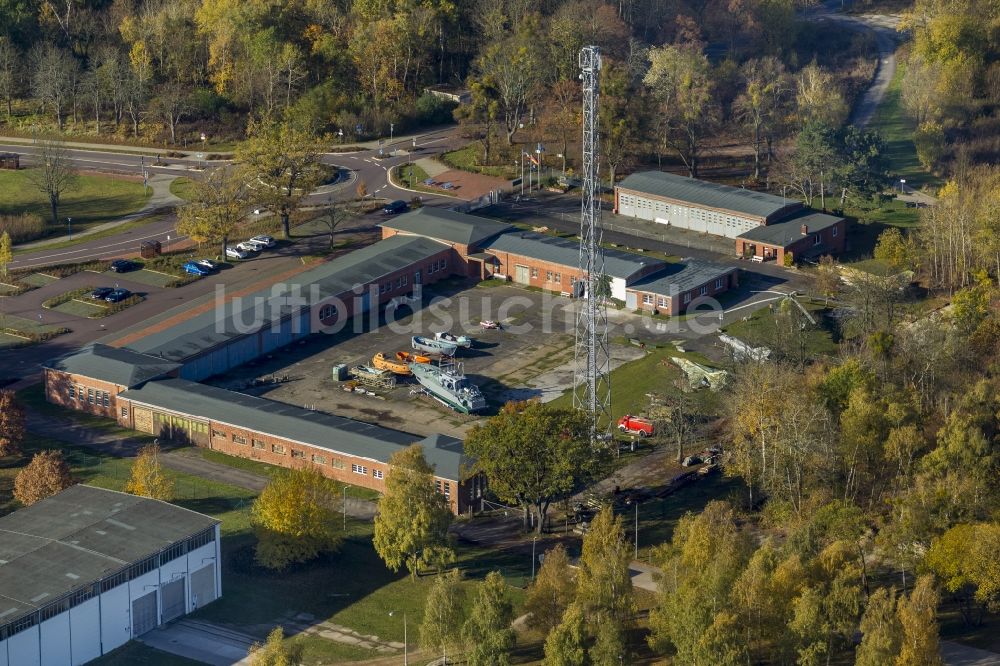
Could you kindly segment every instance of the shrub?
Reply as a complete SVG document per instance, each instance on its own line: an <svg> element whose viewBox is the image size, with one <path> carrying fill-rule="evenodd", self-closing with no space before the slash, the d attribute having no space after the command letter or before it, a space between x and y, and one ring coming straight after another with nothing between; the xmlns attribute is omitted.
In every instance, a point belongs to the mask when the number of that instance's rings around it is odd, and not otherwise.
<svg viewBox="0 0 1000 666"><path fill-rule="evenodd" d="M103 312L98 312L90 316L90 318L101 318L121 311L139 303L144 299L136 293L119 302L107 304L106 310Z"/></svg>
<svg viewBox="0 0 1000 666"><path fill-rule="evenodd" d="M442 99L428 92L420 96L416 101L414 107L417 121L422 124L442 124L450 122L452 119L453 110L459 105L451 101Z"/></svg>
<svg viewBox="0 0 1000 666"><path fill-rule="evenodd" d="M91 285L83 288L66 292L43 301L42 307L49 309L78 298L88 294L94 289Z"/></svg>
<svg viewBox="0 0 1000 666"><path fill-rule="evenodd" d="M27 242L44 236L47 232L45 224L42 218L34 214L23 213L10 215L0 215L0 236L5 231L9 234L13 243Z"/></svg>

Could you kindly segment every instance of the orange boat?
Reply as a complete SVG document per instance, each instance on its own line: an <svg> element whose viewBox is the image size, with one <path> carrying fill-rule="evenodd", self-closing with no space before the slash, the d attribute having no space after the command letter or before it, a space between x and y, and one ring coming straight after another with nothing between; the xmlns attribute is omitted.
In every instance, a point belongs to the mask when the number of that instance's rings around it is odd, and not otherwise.
<svg viewBox="0 0 1000 666"><path fill-rule="evenodd" d="M396 360L386 357L384 353L380 352L375 354L372 360L372 365L377 369L382 370L386 370L398 375L411 375L412 373L407 363L400 360Z"/></svg>
<svg viewBox="0 0 1000 666"><path fill-rule="evenodd" d="M396 358L405 363L415 363L430 364L432 359L430 357L406 351L398 351L396 354Z"/></svg>

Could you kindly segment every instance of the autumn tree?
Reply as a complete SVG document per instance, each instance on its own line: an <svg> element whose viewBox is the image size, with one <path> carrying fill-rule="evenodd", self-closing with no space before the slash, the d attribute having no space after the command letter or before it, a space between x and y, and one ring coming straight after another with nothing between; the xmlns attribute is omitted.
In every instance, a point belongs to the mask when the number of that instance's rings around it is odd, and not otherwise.
<svg viewBox="0 0 1000 666"><path fill-rule="evenodd" d="M258 537L255 558L258 563L270 569L281 570L292 564L311 560L323 552L335 549L343 536L335 529L337 486L312 466L281 472L271 480L251 506L251 522Z"/></svg>
<svg viewBox="0 0 1000 666"><path fill-rule="evenodd" d="M697 177L705 140L709 137L717 117L717 102L714 96L711 66L707 58L701 51L689 46L666 45L649 52L650 67L644 78L644 83L658 102L660 110L659 123L661 135L665 143L679 155L692 177Z"/></svg>
<svg viewBox="0 0 1000 666"><path fill-rule="evenodd" d="M658 553L661 569L672 574L661 577L656 607L650 613L650 647L662 653L672 646L682 663L694 663L699 644L713 623L715 613L726 606L736 579L749 557L748 539L738 526L733 508L724 502L712 501L699 515L687 514L678 523L671 542Z"/></svg>
<svg viewBox="0 0 1000 666"><path fill-rule="evenodd" d="M173 491L173 481L166 476L159 460L160 448L158 444L154 443L143 447L131 464L130 477L125 487L125 492L132 494L159 500L171 500Z"/></svg>
<svg viewBox="0 0 1000 666"><path fill-rule="evenodd" d="M747 61L741 67L741 73L745 82L745 90L736 98L734 107L739 118L749 130L754 150L754 180L759 180L762 152L770 160L772 146L777 129L781 122L785 104L791 88L784 67L780 60L772 56Z"/></svg>
<svg viewBox="0 0 1000 666"><path fill-rule="evenodd" d="M37 156L38 166L28 171L28 179L34 186L48 201L53 225L59 225L58 210L62 195L67 192L75 190L78 186L78 178L76 169L72 165L70 155L62 145L51 141L40 141Z"/></svg>
<svg viewBox="0 0 1000 666"><path fill-rule="evenodd" d="M843 96L831 73L821 68L816 62L812 62L798 72L795 78L796 100L799 121L803 126L813 122L832 127L839 127L847 118L848 108Z"/></svg>
<svg viewBox="0 0 1000 666"><path fill-rule="evenodd" d="M559 624L546 633L543 666L577 666L586 663L587 625L579 605L572 604L563 613Z"/></svg>
<svg viewBox="0 0 1000 666"><path fill-rule="evenodd" d="M26 419L24 410L12 390L0 390L0 457L12 455L20 453L20 446L26 431Z"/></svg>
<svg viewBox="0 0 1000 666"><path fill-rule="evenodd" d="M298 640L286 641L282 626L276 626L268 635L264 643L255 643L249 648L248 657L250 666L291 666L300 663L303 650L303 646Z"/></svg>
<svg viewBox="0 0 1000 666"><path fill-rule="evenodd" d="M25 506L29 506L40 500L60 492L73 484L69 468L61 452L53 450L36 453L30 463L17 474L14 481L14 497Z"/></svg>
<svg viewBox="0 0 1000 666"><path fill-rule="evenodd" d="M247 191L245 173L237 168L218 167L204 174L198 179L192 180L190 199L188 204L177 208L177 231L190 237L198 243L213 242L221 242L221 257L225 259L228 240L245 216Z"/></svg>
<svg viewBox="0 0 1000 666"><path fill-rule="evenodd" d="M9 265L13 260L12 242L9 233L5 230L0 237L0 272L6 279Z"/></svg>
<svg viewBox="0 0 1000 666"><path fill-rule="evenodd" d="M604 506L591 522L587 533L584 537L582 551L578 566L576 600L587 617L602 616L623 629L630 624L635 610L635 603L629 568L632 557L632 545L626 540L620 516L616 516L610 507Z"/></svg>
<svg viewBox="0 0 1000 666"><path fill-rule="evenodd" d="M908 597L900 599L897 612L902 631L901 650L895 662L895 666L940 666L943 662L940 655L938 625L936 620L939 597L931 576L921 576Z"/></svg>
<svg viewBox="0 0 1000 666"><path fill-rule="evenodd" d="M566 551L562 544L558 544L553 548L546 551L543 562L535 579L528 588L524 606L525 613L530 614L528 623L546 634L559 625L566 610L575 597L576 584Z"/></svg>
<svg viewBox="0 0 1000 666"><path fill-rule="evenodd" d="M461 573L458 569L452 569L446 573L442 573L436 576L426 600L423 621L420 628L420 643L422 647L441 653L454 652L461 648L465 598Z"/></svg>
<svg viewBox="0 0 1000 666"><path fill-rule="evenodd" d="M960 600L963 618L968 626L980 625L984 609L1000 610L1000 523L981 523L973 524L961 523L954 526L933 541L926 559L927 566L939 579L943 588Z"/></svg>
<svg viewBox="0 0 1000 666"><path fill-rule="evenodd" d="M453 515L444 496L435 487L434 470L425 459L422 446L413 445L394 454L390 457L384 492L378 502L378 511L375 518L373 544L377 553L391 570L397 571L404 565L415 579L420 567L434 565L439 566L453 559L454 555L448 543L447 534Z"/></svg>
<svg viewBox="0 0 1000 666"><path fill-rule="evenodd" d="M696 402L693 396L683 390L678 390L650 397L649 417L655 422L657 431L666 435L673 440L677 451L675 458L677 462L682 462L684 458L684 445L690 438L695 428L697 421Z"/></svg>
<svg viewBox="0 0 1000 666"><path fill-rule="evenodd" d="M856 653L856 666L880 666L893 663L901 648L902 630L897 614L897 597L895 589L887 588L879 588L868 599L861 621L860 628L862 639Z"/></svg>
<svg viewBox="0 0 1000 666"><path fill-rule="evenodd" d="M513 609L507 584L499 572L493 571L487 575L479 590L463 629L463 635L467 646L466 661L471 666L508 666L510 662L509 653L515 643L516 636L511 624L514 618Z"/></svg>
<svg viewBox="0 0 1000 666"><path fill-rule="evenodd" d="M522 117L532 100L541 78L542 62L539 58L536 37L537 27L535 19L524 20L504 38L487 44L476 65L480 77L495 98L504 129L507 146L513 145L513 138L519 128Z"/></svg>
<svg viewBox="0 0 1000 666"><path fill-rule="evenodd" d="M73 56L64 49L50 43L34 52L31 76L32 95L41 104L49 108L55 117L57 127L61 132L63 128L66 110L74 93L73 83L79 69L79 64Z"/></svg>
<svg viewBox="0 0 1000 666"><path fill-rule="evenodd" d="M236 159L246 165L249 188L257 201L281 219L284 237L290 236L289 217L300 207L302 202L322 180L321 148L312 131L290 121L278 122L265 120L250 123L247 133L247 138L236 151Z"/></svg>
<svg viewBox="0 0 1000 666"><path fill-rule="evenodd" d="M591 476L596 458L590 446L588 421L581 411L555 408L536 401L507 403L498 414L482 424L478 424L468 433L465 443L465 451L476 460L476 470L485 474L492 490L502 501L521 505L524 509L524 528L528 528L529 511L533 509L537 518L536 529L540 534L544 527L550 502L566 496Z"/></svg>
<svg viewBox="0 0 1000 666"><path fill-rule="evenodd" d="M13 101L19 89L19 77L21 66L21 53L8 36L0 36L0 99L5 103L7 120L10 122L13 110Z"/></svg>

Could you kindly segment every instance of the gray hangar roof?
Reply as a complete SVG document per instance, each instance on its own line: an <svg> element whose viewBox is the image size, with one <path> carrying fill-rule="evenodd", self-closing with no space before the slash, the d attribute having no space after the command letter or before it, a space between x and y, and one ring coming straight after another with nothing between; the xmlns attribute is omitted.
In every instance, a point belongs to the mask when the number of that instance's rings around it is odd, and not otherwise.
<svg viewBox="0 0 1000 666"><path fill-rule="evenodd" d="M675 296L679 294L702 286L737 270L738 268L697 259L687 258L676 263L668 264L666 269L640 279L627 288L630 290L653 293L666 296Z"/></svg>
<svg viewBox="0 0 1000 666"><path fill-rule="evenodd" d="M350 419L176 378L170 378L147 383L140 388L123 392L121 398L190 416L195 416L337 452L387 463L393 453L414 443L423 443L425 457L440 476L457 480L461 478L463 459L461 440L438 435L422 439L418 436Z"/></svg>
<svg viewBox="0 0 1000 666"><path fill-rule="evenodd" d="M84 485L76 485L50 497L0 518L0 626L24 616L77 589L82 588L185 539L216 525L219 521L205 515L164 502Z"/></svg>
<svg viewBox="0 0 1000 666"><path fill-rule="evenodd" d="M579 243L572 240L525 231L505 233L485 243L484 249L518 255L565 266L576 271L579 264ZM628 279L640 271L652 265L663 264L662 261L635 254L612 249L604 249L605 273L615 278Z"/></svg>
<svg viewBox="0 0 1000 666"><path fill-rule="evenodd" d="M658 171L633 173L621 181L617 188L654 195L705 207L730 211L767 219L782 210L789 211L800 208L802 203L765 193L739 188Z"/></svg>
<svg viewBox="0 0 1000 666"><path fill-rule="evenodd" d="M311 297L310 286L316 284L319 299L349 292L356 285L369 283L435 255L445 248L441 243L422 237L397 235L344 255L297 275L286 282L267 287L242 298L229 300L221 307L217 307L158 332L153 332L127 344L128 348L141 353L155 355L171 361L180 361L217 347L226 342L257 331L301 308L287 305L284 298L297 294L306 299ZM255 323L255 308L264 303L260 324ZM191 306L187 305L175 310L179 313Z"/></svg>
<svg viewBox="0 0 1000 666"><path fill-rule="evenodd" d="M784 221L756 227L738 236L738 238L760 242L785 248L803 238L802 225L806 225L808 234L819 232L835 225L845 218L811 210L807 210Z"/></svg>
<svg viewBox="0 0 1000 666"><path fill-rule="evenodd" d="M430 207L426 206L399 216L380 225L384 227L397 230L404 233L420 235L453 243L474 246L486 239L514 228L509 224L448 209Z"/></svg>
<svg viewBox="0 0 1000 666"><path fill-rule="evenodd" d="M80 375L126 387L132 387L154 378L168 373L180 367L178 364L153 356L136 352L128 349L112 347L97 342L78 351L61 356L47 363L45 367L55 370Z"/></svg>

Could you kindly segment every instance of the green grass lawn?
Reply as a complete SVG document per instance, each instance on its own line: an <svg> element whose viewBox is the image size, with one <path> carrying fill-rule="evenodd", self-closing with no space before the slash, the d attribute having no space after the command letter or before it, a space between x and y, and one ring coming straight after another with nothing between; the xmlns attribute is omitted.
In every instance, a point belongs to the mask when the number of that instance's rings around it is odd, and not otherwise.
<svg viewBox="0 0 1000 666"><path fill-rule="evenodd" d="M507 179L519 178L520 171L511 166L502 166L482 165L480 161L482 156L481 146L476 142L457 150L445 153L441 156L441 160L451 168Z"/></svg>
<svg viewBox="0 0 1000 666"><path fill-rule="evenodd" d="M63 193L59 210L60 223L54 233L61 235L66 234L65 219L72 218L73 231L81 231L98 224L108 222L140 210L147 202L149 194L144 191L141 183L97 175L80 175L77 189ZM30 181L28 176L29 170L0 171L0 213L34 213L49 221L51 214L47 200Z"/></svg>
<svg viewBox="0 0 1000 666"><path fill-rule="evenodd" d="M397 167L397 172L399 180L407 187L414 188L421 185L430 177L423 168L414 163L408 163Z"/></svg>
<svg viewBox="0 0 1000 666"><path fill-rule="evenodd" d="M0 295L5 295L12 294L17 292L21 289L16 285L5 283L0 282Z"/></svg>
<svg viewBox="0 0 1000 666"><path fill-rule="evenodd" d="M56 281L60 278L42 273L32 273L21 278L20 278L19 282L35 287L43 287Z"/></svg>
<svg viewBox="0 0 1000 666"><path fill-rule="evenodd" d="M193 181L189 178L181 176L175 179L170 184L169 191L176 197L189 201L192 199L193 193Z"/></svg>
<svg viewBox="0 0 1000 666"><path fill-rule="evenodd" d="M748 320L734 322L723 329L726 333L754 346L771 346L776 338L777 332L775 316L778 308L776 304L774 313L767 307L754 311ZM817 326L808 328L804 333L805 341L805 351L808 356L814 358L818 356L832 356L837 353L838 347L830 330L825 327L822 315L825 310L823 304L811 303L802 303L805 308L817 321Z"/></svg>
<svg viewBox="0 0 1000 666"><path fill-rule="evenodd" d="M645 412L649 405L648 393L664 394L679 391L676 382L684 376L681 370L669 360L671 356L679 356L703 364L708 361L699 354L680 353L671 345L656 346L647 344L645 357L621 365L611 372L611 383L614 393L614 399L612 405L612 416L616 419L627 413L635 414ZM568 408L572 406L572 391L567 391L564 395L549 403L554 407Z"/></svg>
<svg viewBox="0 0 1000 666"><path fill-rule="evenodd" d="M122 428L115 420L78 411L66 409L52 404L46 401L43 384L39 383L18 391L16 395L19 403L41 415L53 418L68 419L88 428L94 429L124 438L152 443L155 437L150 434Z"/></svg>
<svg viewBox="0 0 1000 666"><path fill-rule="evenodd" d="M901 59L897 62L897 69L881 104L874 114L870 127L879 131L886 142L890 169L897 181L901 178L906 180L908 185L918 189L925 185L936 187L942 183L938 178L927 172L919 162L912 138L916 126L906 114L901 101L901 91L902 81L905 74L905 65Z"/></svg>
<svg viewBox="0 0 1000 666"><path fill-rule="evenodd" d="M88 242L120 234L143 226L161 219L164 215L157 214L143 217L92 233L84 235L79 235L75 233L73 239L69 239L46 243L43 249L50 251L71 247L84 242ZM37 248L23 247L24 248L15 247L14 254L37 251Z"/></svg>
<svg viewBox="0 0 1000 666"><path fill-rule="evenodd" d="M0 317L0 325L18 332L23 332L29 334L43 335L52 333L56 333L62 328L59 326L46 324L42 321L34 319L29 319L3 313Z"/></svg>
<svg viewBox="0 0 1000 666"><path fill-rule="evenodd" d="M53 310L61 313L88 318L94 318L104 315L108 310L107 306L98 301L87 301L74 299L51 308Z"/></svg>
<svg viewBox="0 0 1000 666"><path fill-rule="evenodd" d="M7 349L26 345L31 343L29 339L3 333L0 333L0 349Z"/></svg>

